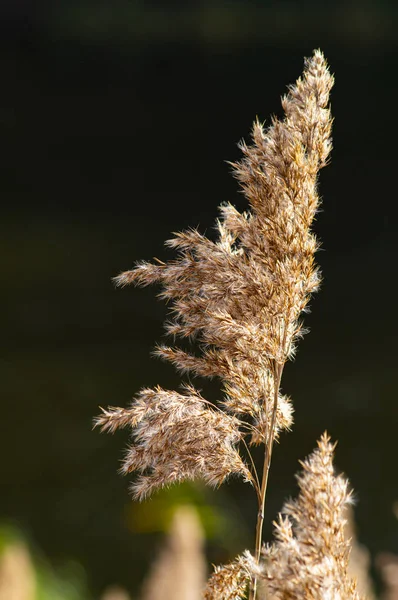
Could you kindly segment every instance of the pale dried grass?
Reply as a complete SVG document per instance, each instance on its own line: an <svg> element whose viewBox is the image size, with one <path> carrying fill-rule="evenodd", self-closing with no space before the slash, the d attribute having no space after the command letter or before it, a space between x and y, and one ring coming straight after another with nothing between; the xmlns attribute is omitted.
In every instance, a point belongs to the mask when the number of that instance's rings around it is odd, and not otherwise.
<svg viewBox="0 0 398 600"><path fill-rule="evenodd" d="M131 491L137 499L143 499L158 489L180 481L200 478L210 485L219 486L229 475L238 475L253 486L258 500L258 515L253 556L247 551L230 564L216 569L207 586L205 597L222 600L244 598L256 599L259 580L266 583L269 593L277 599L303 598L346 600L359 598L354 582L348 574L349 545L344 538L344 508L350 498L345 479L334 474L332 465L333 447L326 436L321 437L318 448L303 465L304 472L299 476L300 494L297 500L287 505L276 526L276 542L262 550L262 532L267 485L274 440L292 425L293 408L290 398L281 393L281 378L286 361L294 356L297 342L304 332L300 319L312 294L319 287L320 277L314 258L319 243L310 228L319 207L318 173L327 163L331 147L331 117L328 97L334 80L319 49L305 63L304 72L282 100L284 119L274 118L267 129L258 120L253 125L251 145L240 144L244 159L232 165L250 209L242 214L230 204L221 205L216 240L212 241L195 229L176 234L166 244L178 253L171 262L140 263L115 278L118 285L159 283L161 288L160 296L170 305L170 318L165 331L173 337L195 342L197 354L165 344L156 348L157 355L173 363L180 372L205 377L218 377L222 384L223 394L216 403L208 402L191 384L178 392L155 388L141 390L128 408L108 408L95 421L103 430L113 432L120 427L131 427L132 442L126 453L122 469L124 473L137 472ZM264 457L261 473L257 472L250 450L253 445L263 445Z"/></svg>

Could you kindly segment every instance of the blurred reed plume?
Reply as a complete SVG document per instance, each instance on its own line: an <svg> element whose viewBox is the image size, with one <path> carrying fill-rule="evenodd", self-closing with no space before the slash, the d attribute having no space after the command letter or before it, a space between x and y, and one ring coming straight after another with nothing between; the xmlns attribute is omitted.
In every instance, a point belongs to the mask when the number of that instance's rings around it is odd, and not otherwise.
<svg viewBox="0 0 398 600"><path fill-rule="evenodd" d="M262 552L262 534L267 483L274 442L282 431L291 428L293 410L290 398L280 392L284 364L294 356L297 341L303 333L300 317L321 279L313 258L319 244L310 229L320 202L317 191L319 170L327 164L331 146L331 116L328 102L333 80L322 53L318 49L305 63L304 73L282 99L284 119L274 118L267 129L258 121L254 122L251 145L241 144L243 159L231 166L251 209L240 214L231 204L221 205L215 242L193 229L175 235L166 245L178 252L176 258L169 262L142 263L116 277L116 285L160 283L162 290L160 295L172 308L165 332L173 337L195 342L196 354L177 347L157 346L156 354L174 364L179 371L203 377L218 377L222 384L222 398L214 405L189 383L178 392L156 388L140 390L128 408L108 408L95 420L102 430L112 432L121 427L132 428L132 441L123 460L122 473L138 472L131 489L135 499L142 500L160 488L178 482L200 478L212 486L218 486L234 474L251 484L257 496L258 514L253 556L248 550L229 565L216 569L207 586L205 597L223 600L258 596L258 581L263 579L274 598L358 598L354 584L347 575L349 549L343 538L344 520L342 511L349 498L346 481L333 475L332 459L333 449L325 435L321 440L317 451L303 464L304 472L299 479L301 491L298 501L285 506L287 515L276 524L276 544ZM263 445L264 457L260 472L256 468L249 447Z"/></svg>
<svg viewBox="0 0 398 600"><path fill-rule="evenodd" d="M0 600L36 600L37 589L36 588L36 576L28 548L22 541L16 541L6 547L0 558Z"/></svg>
<svg viewBox="0 0 398 600"><path fill-rule="evenodd" d="M195 509L190 506L180 506L175 512L169 533L165 544L153 565L143 586L141 600L200 600L206 580L207 565L205 561L203 532Z"/></svg>
<svg viewBox="0 0 398 600"><path fill-rule="evenodd" d="M347 541L351 543L351 552L348 567L348 572L349 576L356 580L359 593L368 600L376 600L376 596L372 579L370 578L371 558L369 550L364 545L360 544L357 538L354 517L354 511L352 505L348 505L345 514L346 523L345 530L345 537Z"/></svg>
<svg viewBox="0 0 398 600"><path fill-rule="evenodd" d="M108 588L107 588L101 597L101 600L131 600L131 598L129 594L122 588L118 586L112 586Z"/></svg>
<svg viewBox="0 0 398 600"><path fill-rule="evenodd" d="M380 573L384 585L384 589L381 598L383 600L398 600L398 556L388 552L381 552L376 559L376 565Z"/></svg>

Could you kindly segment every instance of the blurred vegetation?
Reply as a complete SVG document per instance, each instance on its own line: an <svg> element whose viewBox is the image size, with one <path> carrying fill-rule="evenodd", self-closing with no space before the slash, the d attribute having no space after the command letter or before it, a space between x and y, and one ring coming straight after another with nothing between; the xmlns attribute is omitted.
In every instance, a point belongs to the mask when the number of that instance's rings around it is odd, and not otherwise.
<svg viewBox="0 0 398 600"><path fill-rule="evenodd" d="M70 561L55 569L37 552L33 553L26 540L19 530L14 527L3 525L0 529L0 600L85 600L89 598L83 569L76 563Z"/></svg>

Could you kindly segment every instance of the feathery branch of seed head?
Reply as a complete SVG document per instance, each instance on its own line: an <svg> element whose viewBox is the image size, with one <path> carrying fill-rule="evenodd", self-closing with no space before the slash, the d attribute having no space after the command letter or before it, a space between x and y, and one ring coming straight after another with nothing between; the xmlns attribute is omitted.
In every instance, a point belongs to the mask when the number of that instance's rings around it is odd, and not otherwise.
<svg viewBox="0 0 398 600"><path fill-rule="evenodd" d="M325 432L318 443L318 448L302 463L303 471L297 477L300 491L297 499L286 504L275 526L276 541L263 552L264 562L263 577L272 596L282 600L303 600L310 598L317 600L333 599L340 600L360 600L355 583L347 573L351 542L346 540L344 535L345 519L345 510L351 499L347 480L340 475L335 475L333 467L333 454L335 446L330 443L330 439Z"/></svg>
<svg viewBox="0 0 398 600"><path fill-rule="evenodd" d="M132 270L121 274L116 279L117 285L161 283L161 296L171 305L171 318L166 325L166 332L177 337L195 339L200 349L200 356L194 356L177 348L162 347L156 352L182 370L203 376L219 376L224 384L225 393L224 406L234 414L246 413L263 424L267 421L272 401L269 395L277 364L281 365L294 354L296 340L302 333L300 314L306 308L310 295L318 288L320 277L313 258L318 244L310 229L319 204L317 189L317 173L325 165L331 148L331 119L328 100L333 80L321 51L316 51L306 62L303 76L291 87L281 102L286 115L283 120L273 119L267 130L257 121L253 127L251 145L241 144L243 159L232 166L252 210L241 213L229 204L221 205L216 240L212 241L195 229L178 233L166 244L178 252L177 258L167 263L140 263ZM277 418L277 427L281 429L291 424L291 418L281 418L282 413L287 414L281 405Z"/></svg>
<svg viewBox="0 0 398 600"><path fill-rule="evenodd" d="M237 600L246 598L246 592L254 571L261 575L261 570L254 559L248 551L245 551L243 555L239 556L232 562L226 565L216 566L213 573L208 582L204 592L204 600Z"/></svg>
<svg viewBox="0 0 398 600"><path fill-rule="evenodd" d="M284 430L290 431L293 423L293 413L294 411L292 403L288 396L279 394L274 431L274 439L279 442L280 432ZM272 413L269 411L262 411L254 418L254 428L255 428L251 437L251 445L259 445L263 443L267 440L271 429L272 421Z"/></svg>
<svg viewBox="0 0 398 600"><path fill-rule="evenodd" d="M253 478L250 471L241 458L236 447L240 440L239 422L236 418L211 407L194 388L187 386L184 394L165 390L159 387L141 390L129 409L110 409L97 418L96 423L104 430L113 432L120 427L131 426L133 433L133 441L126 453L121 469L122 473L139 472L139 476L131 488L136 499L143 499L153 491L176 482L200 478L210 485L217 486L232 474L236 474L253 483Z"/></svg>

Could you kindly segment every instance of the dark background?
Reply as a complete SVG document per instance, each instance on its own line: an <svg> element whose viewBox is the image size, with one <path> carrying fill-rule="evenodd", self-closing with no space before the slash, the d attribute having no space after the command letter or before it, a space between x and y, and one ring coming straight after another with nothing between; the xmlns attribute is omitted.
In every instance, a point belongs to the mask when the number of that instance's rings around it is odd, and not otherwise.
<svg viewBox="0 0 398 600"><path fill-rule="evenodd" d="M253 118L281 114L279 97L302 71L303 58L321 46L337 79L331 102L335 119L333 163L321 173L320 189L325 204L315 226L324 246L318 257L325 278L321 291L312 301L312 313L305 319L312 332L302 341L296 361L287 368L282 387L295 399L295 428L276 449L270 483L266 536L270 536L272 519L294 487L297 460L309 453L325 428L339 443L335 462L349 477L356 492L358 536L374 555L383 550L398 552L398 523L392 509L398 498L397 457L398 404L396 386L397 169L398 9L394 3L353 0L346 2L220 2L59 0L46 3L4 0L0 6L1 57L0 136L3 153L0 182L2 205L1 231L2 317L0 453L2 458L0 519L17 523L53 562L72 557L84 565L93 594L115 581L134 590L147 565L161 526L150 526L157 504L140 514L127 495L128 482L116 474L126 436L101 436L90 427L99 405L123 405L143 385L177 386L178 380L171 367L149 357L152 347L161 338L165 309L156 299L156 290L114 290L110 278L140 259L170 257L162 245L172 231L195 225L210 233L220 202L230 201L242 210L246 207L225 161L239 158L236 142L248 135ZM218 562L251 542L256 498L234 482L216 494L196 487L180 493L238 521L234 536L225 531L209 533L209 559Z"/></svg>

